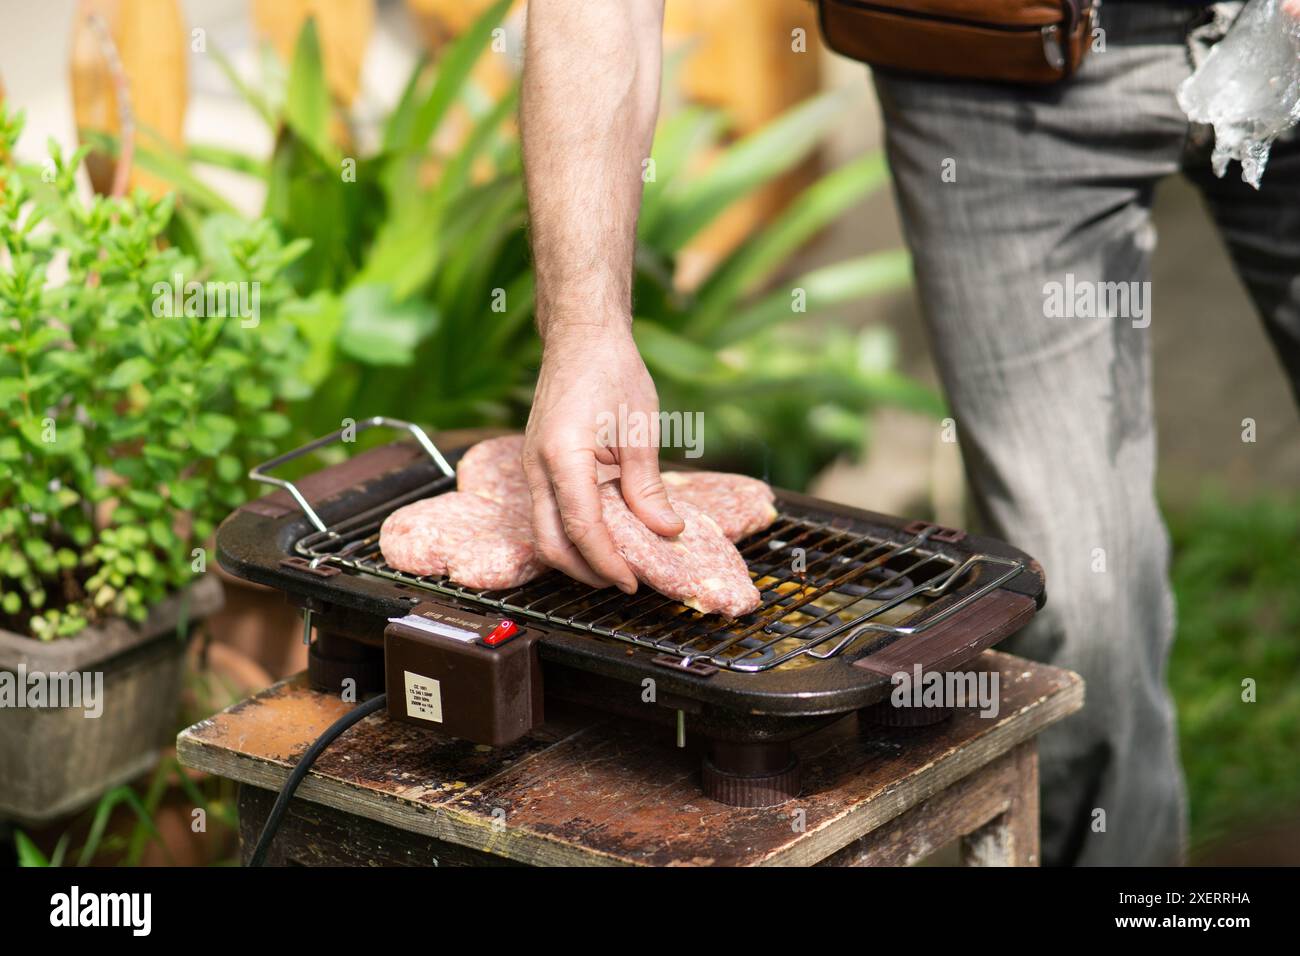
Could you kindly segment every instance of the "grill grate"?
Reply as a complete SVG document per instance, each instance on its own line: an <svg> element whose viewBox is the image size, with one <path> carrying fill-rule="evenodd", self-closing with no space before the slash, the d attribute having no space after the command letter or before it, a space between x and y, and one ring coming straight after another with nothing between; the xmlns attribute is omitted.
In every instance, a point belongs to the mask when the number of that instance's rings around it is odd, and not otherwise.
<svg viewBox="0 0 1300 956"><path fill-rule="evenodd" d="M935 625L1023 571L1023 562L981 553L959 562L927 546L933 526L901 543L862 533L839 519L824 522L781 512L773 526L737 544L764 599L759 609L735 621L701 614L647 589L631 597L614 588L596 591L555 571L515 590L487 591L464 588L444 578L419 577L389 568L379 550L379 527L386 516L400 506L450 489L451 479L442 478L308 535L296 541L294 552L314 565L329 564L497 609L512 615L575 629L655 650L681 660L678 665L709 674L714 667L739 672L761 672L780 666L804 666L840 655L853 646L869 652ZM922 613L948 595L954 599L928 615Z"/></svg>

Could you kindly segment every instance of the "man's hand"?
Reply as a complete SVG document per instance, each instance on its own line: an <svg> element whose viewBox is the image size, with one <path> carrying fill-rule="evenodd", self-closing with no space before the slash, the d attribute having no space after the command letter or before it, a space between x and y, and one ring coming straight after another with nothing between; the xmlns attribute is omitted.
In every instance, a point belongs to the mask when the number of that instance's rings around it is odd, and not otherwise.
<svg viewBox="0 0 1300 956"><path fill-rule="evenodd" d="M627 416L644 415L653 422L658 410L656 390L624 322L611 326L567 325L555 328L546 336L542 367L525 438L524 465L532 495L535 544L545 562L592 586L602 587L612 583L631 594L637 588L636 578L616 550L603 523L597 485L599 465L619 465L624 499L651 530L668 537L680 533L684 525L669 503L659 473L656 442L644 447L621 447L607 444L610 423L618 420L621 404Z"/></svg>
<svg viewBox="0 0 1300 956"><path fill-rule="evenodd" d="M520 119L535 274L538 327L544 342L542 366L526 434L524 463L533 499L533 529L539 553L546 562L595 587L614 583L631 594L637 581L615 548L601 518L597 465L620 465L622 492L629 506L654 532L677 535L684 526L669 504L658 475L657 436L646 447L622 448L606 432L621 412L645 414L657 426L657 395L631 336L633 256L644 160L649 156L657 112L661 69L663 0L529 0Z"/></svg>

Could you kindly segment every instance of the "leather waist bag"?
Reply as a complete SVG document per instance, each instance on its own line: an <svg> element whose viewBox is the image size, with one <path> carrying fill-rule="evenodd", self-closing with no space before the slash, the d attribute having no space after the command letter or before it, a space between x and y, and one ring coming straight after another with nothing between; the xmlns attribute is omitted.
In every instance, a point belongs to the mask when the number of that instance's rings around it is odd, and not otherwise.
<svg viewBox="0 0 1300 956"><path fill-rule="evenodd" d="M1065 79L1076 71L1088 52L1099 0L819 0L819 16L824 40L833 51L874 66L936 76L1028 84L1049 84Z"/></svg>

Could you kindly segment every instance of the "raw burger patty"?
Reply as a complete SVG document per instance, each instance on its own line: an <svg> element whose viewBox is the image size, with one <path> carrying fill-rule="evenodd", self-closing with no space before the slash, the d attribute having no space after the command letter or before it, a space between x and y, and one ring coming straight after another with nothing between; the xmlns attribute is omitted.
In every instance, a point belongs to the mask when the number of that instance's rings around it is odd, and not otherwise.
<svg viewBox="0 0 1300 956"><path fill-rule="evenodd" d="M729 617L738 617L755 609L762 601L738 551L709 516L687 501L673 500L674 508L685 523L685 529L673 539L657 535L632 513L624 501L618 480L600 484L602 516L615 545L638 579L662 594L703 613L719 613Z"/></svg>
<svg viewBox="0 0 1300 956"><path fill-rule="evenodd" d="M527 511L531 510L531 496L522 463L523 434L515 434L484 440L474 445L464 453L457 467L457 486L460 491L478 494L507 505ZM618 467L597 463L597 481L602 481L619 476Z"/></svg>
<svg viewBox="0 0 1300 956"><path fill-rule="evenodd" d="M404 506L388 516L380 528L380 548L389 567L415 575L446 576L461 586L494 590L517 587L548 570L535 556L527 515L476 494L449 492Z"/></svg>
<svg viewBox="0 0 1300 956"><path fill-rule="evenodd" d="M457 466L457 486L460 492L471 492L514 507L521 505L527 510L530 502L530 495L521 460L524 435L507 435L482 441L474 445L465 452Z"/></svg>
<svg viewBox="0 0 1300 956"><path fill-rule="evenodd" d="M674 500L684 500L702 510L715 521L730 540L737 541L770 526L777 516L772 489L763 481L739 474L704 471L663 471L661 477ZM530 496L522 465L523 435L508 435L479 442L465 453L457 468L458 489L463 492L473 492L515 507L530 508ZM602 482L618 476L618 466L598 465L597 480Z"/></svg>
<svg viewBox="0 0 1300 956"><path fill-rule="evenodd" d="M771 525L777 516L772 489L763 481L739 474L701 471L663 471L662 478L672 500L688 502L712 517L729 540L738 541Z"/></svg>

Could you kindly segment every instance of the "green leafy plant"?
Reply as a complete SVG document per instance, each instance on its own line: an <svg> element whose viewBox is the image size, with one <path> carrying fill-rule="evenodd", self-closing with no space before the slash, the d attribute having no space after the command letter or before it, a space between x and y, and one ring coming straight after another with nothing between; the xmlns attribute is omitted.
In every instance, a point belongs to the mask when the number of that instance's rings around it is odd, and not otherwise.
<svg viewBox="0 0 1300 956"><path fill-rule="evenodd" d="M192 254L162 241L175 213L172 199L78 197L74 178L86 151L65 156L53 142L48 162L37 168L20 166L13 157L22 121L0 108L0 243L5 251L0 286L0 493L0 626L45 639L74 634L91 621L110 614L140 620L158 599L194 579L201 547L220 519L247 497L246 461L269 455L291 431L282 406L294 396L303 348L294 325L281 315L294 293L282 274L306 244L283 244L271 225L218 214L193 219Z"/></svg>
<svg viewBox="0 0 1300 956"><path fill-rule="evenodd" d="M376 151L353 157L329 135L340 124L330 105L314 24L306 21L282 87L271 73L257 89L228 72L276 135L269 162L206 145L177 156L156 143L141 148L142 162L177 185L196 208L225 209L228 204L202 183L195 164L212 163L264 179L267 214L286 235L313 243L292 274L299 291L311 298L295 313L313 349L302 375L315 394L294 412L304 435L336 429L344 418L391 413L441 427L523 423L539 356L518 144L509 123L517 103L517 89L493 103L477 93L470 72L510 3L502 0L444 51L437 64L420 63L381 130ZM766 471L781 484L800 486L833 455L862 446L862 412L879 403L896 403L931 414L942 411L936 396L894 371L893 342L885 329L854 332L822 320L818 313L906 286L910 263L903 252L888 251L839 262L792 280L780 281L791 257L823 228L886 183L881 156L867 156L821 177L770 224L721 261L694 290L676 288L677 260L686 245L730 206L807 158L848 106L843 95L829 93L797 106L767 127L724 148L726 118L713 109L687 108L665 119L656 137L653 180L646 185L638 242L634 331L667 410L703 411L712 462L720 450L739 466ZM462 137L448 137L447 119L454 115L470 117ZM705 151L719 155L711 165L696 162Z"/></svg>

